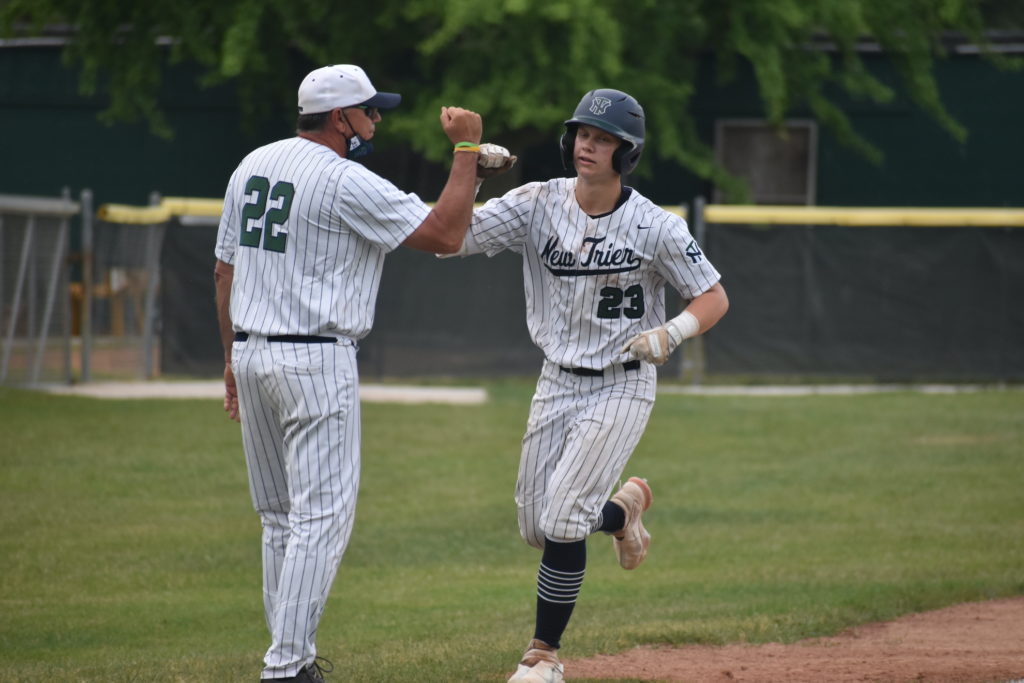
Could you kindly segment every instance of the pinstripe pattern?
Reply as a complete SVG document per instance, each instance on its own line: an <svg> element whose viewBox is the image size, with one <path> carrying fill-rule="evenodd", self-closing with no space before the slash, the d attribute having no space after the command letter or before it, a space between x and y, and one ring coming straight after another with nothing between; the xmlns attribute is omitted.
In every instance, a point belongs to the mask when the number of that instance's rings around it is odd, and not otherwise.
<svg viewBox="0 0 1024 683"><path fill-rule="evenodd" d="M342 158L325 146L297 137L272 143L249 154L232 175L227 189L215 252L218 259L235 266L230 315L235 329L265 336L290 334L346 336L357 340L371 329L384 256L404 241L424 220L431 209L414 195L405 193L361 165ZM281 227L288 240L286 253L239 246L243 206L254 197L244 195L245 183L253 176L266 177L272 186L279 181L289 182L296 188L288 222ZM249 219L247 229L267 229L261 219Z"/></svg>
<svg viewBox="0 0 1024 683"><path fill-rule="evenodd" d="M582 377L562 372L556 364L545 360L532 402L523 444L515 496L520 533L529 545L542 549L545 537L558 542L580 541L596 530L600 522L601 510L643 433L653 407L656 385L655 367L646 363L637 371L609 370L604 377Z"/></svg>
<svg viewBox="0 0 1024 683"><path fill-rule="evenodd" d="M533 340L549 360L561 365L598 369L627 360L618 350L633 335L665 323L664 286L673 286L684 299L693 299L720 280L719 272L700 254L684 220L658 207L635 191L621 207L607 215L595 218L585 214L574 199L575 178L560 178L541 183L530 183L488 202L475 212L465 246L468 254L485 253L491 256L507 248L524 256L524 281L529 331ZM638 317L603 318L596 316L605 288L627 291L636 286L643 288L644 312ZM622 304L627 307L632 301L627 296Z"/></svg>
<svg viewBox="0 0 1024 683"><path fill-rule="evenodd" d="M215 250L217 258L234 266L229 312L234 329L251 335L232 347L232 367L238 388L241 423L252 499L263 525L264 607L272 642L264 658L263 678L291 677L316 658L316 631L335 575L352 531L360 472L360 436L356 342L371 329L384 256L407 238L431 211L422 201L320 144L298 137L266 145L246 156L229 180ZM267 335L334 336L338 343L269 343Z"/></svg>
<svg viewBox="0 0 1024 683"><path fill-rule="evenodd" d="M360 420L355 346L350 342L331 344L271 344L261 337L251 337L248 341L234 343L232 365L238 386L243 425L243 443L247 459L251 496L263 523L264 596L265 612L273 643L266 654L264 676L291 676L316 656L315 634L331 585L352 530L360 472Z"/></svg>
<svg viewBox="0 0 1024 683"><path fill-rule="evenodd" d="M564 543L584 539L600 525L601 510L644 431L653 406L656 384L656 368L645 362L638 371L624 371L620 364L628 359L619 351L629 337L665 323L664 288L672 285L684 299L693 299L717 283L721 275L704 257L681 218L667 212L634 191L611 213L596 217L586 215L575 200L576 178L561 178L519 187L477 209L464 245L466 254L485 253L490 256L507 249L522 255L528 326L532 339L547 357L535 392L523 444L515 496L521 535L528 544L542 549L545 538ZM584 377L561 372L559 366L605 370L602 377Z"/></svg>

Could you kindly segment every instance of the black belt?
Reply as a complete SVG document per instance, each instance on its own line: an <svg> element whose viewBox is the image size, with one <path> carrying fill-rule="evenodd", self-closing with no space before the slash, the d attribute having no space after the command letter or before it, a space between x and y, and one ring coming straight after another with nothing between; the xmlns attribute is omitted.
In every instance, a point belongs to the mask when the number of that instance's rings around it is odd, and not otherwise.
<svg viewBox="0 0 1024 683"><path fill-rule="evenodd" d="M604 370L585 368L573 368L560 366L560 371L579 376L587 376L600 377L604 375ZM640 360L627 361L621 365L622 369L628 371L636 370L640 368Z"/></svg>
<svg viewBox="0 0 1024 683"><path fill-rule="evenodd" d="M334 343L338 341L335 337L323 336L285 335L284 335L268 336L267 339L270 342L297 343ZM250 335L245 332L235 332L234 341L247 341Z"/></svg>

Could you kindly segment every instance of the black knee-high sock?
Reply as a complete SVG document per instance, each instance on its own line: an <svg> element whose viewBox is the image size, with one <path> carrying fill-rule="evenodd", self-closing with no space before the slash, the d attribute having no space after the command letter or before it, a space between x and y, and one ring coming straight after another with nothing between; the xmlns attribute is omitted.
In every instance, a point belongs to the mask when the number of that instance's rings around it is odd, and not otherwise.
<svg viewBox="0 0 1024 683"><path fill-rule="evenodd" d="M561 543L546 539L538 576L538 590L535 637L556 648L560 647L560 639L569 621L582 584L586 563L586 540Z"/></svg>

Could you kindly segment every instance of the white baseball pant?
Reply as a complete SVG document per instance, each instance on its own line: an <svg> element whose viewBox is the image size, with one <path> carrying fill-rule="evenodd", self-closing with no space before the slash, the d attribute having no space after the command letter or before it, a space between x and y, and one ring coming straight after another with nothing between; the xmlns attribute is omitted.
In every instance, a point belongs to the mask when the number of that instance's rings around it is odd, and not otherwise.
<svg viewBox="0 0 1024 683"><path fill-rule="evenodd" d="M253 504L263 523L263 587L266 618L271 637L262 677L291 677L316 657L315 635L334 577L352 531L360 473L360 417L355 343L346 338L336 343L271 343L265 337L251 336L246 341L233 343L232 366L238 388L243 438Z"/></svg>
<svg viewBox="0 0 1024 683"><path fill-rule="evenodd" d="M529 545L542 549L545 537L561 542L582 540L595 531L600 523L601 512L643 433L653 408L657 378L655 366L643 362L638 370L628 371L617 365L609 368L599 377L573 375L562 371L558 365L545 360L531 405L527 429L524 437L515 496L520 533Z"/></svg>

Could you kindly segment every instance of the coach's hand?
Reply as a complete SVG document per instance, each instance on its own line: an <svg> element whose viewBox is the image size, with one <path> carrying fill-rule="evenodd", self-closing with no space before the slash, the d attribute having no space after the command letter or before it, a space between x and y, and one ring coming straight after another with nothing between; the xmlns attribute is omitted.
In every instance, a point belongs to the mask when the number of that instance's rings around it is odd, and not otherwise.
<svg viewBox="0 0 1024 683"><path fill-rule="evenodd" d="M236 384L230 364L226 364L224 374L225 388L224 409L233 421L240 422L238 397Z"/></svg>
<svg viewBox="0 0 1024 683"><path fill-rule="evenodd" d="M442 107L440 118L443 129L453 144L465 142L479 143L482 136L482 121L480 115L472 111L457 107Z"/></svg>

